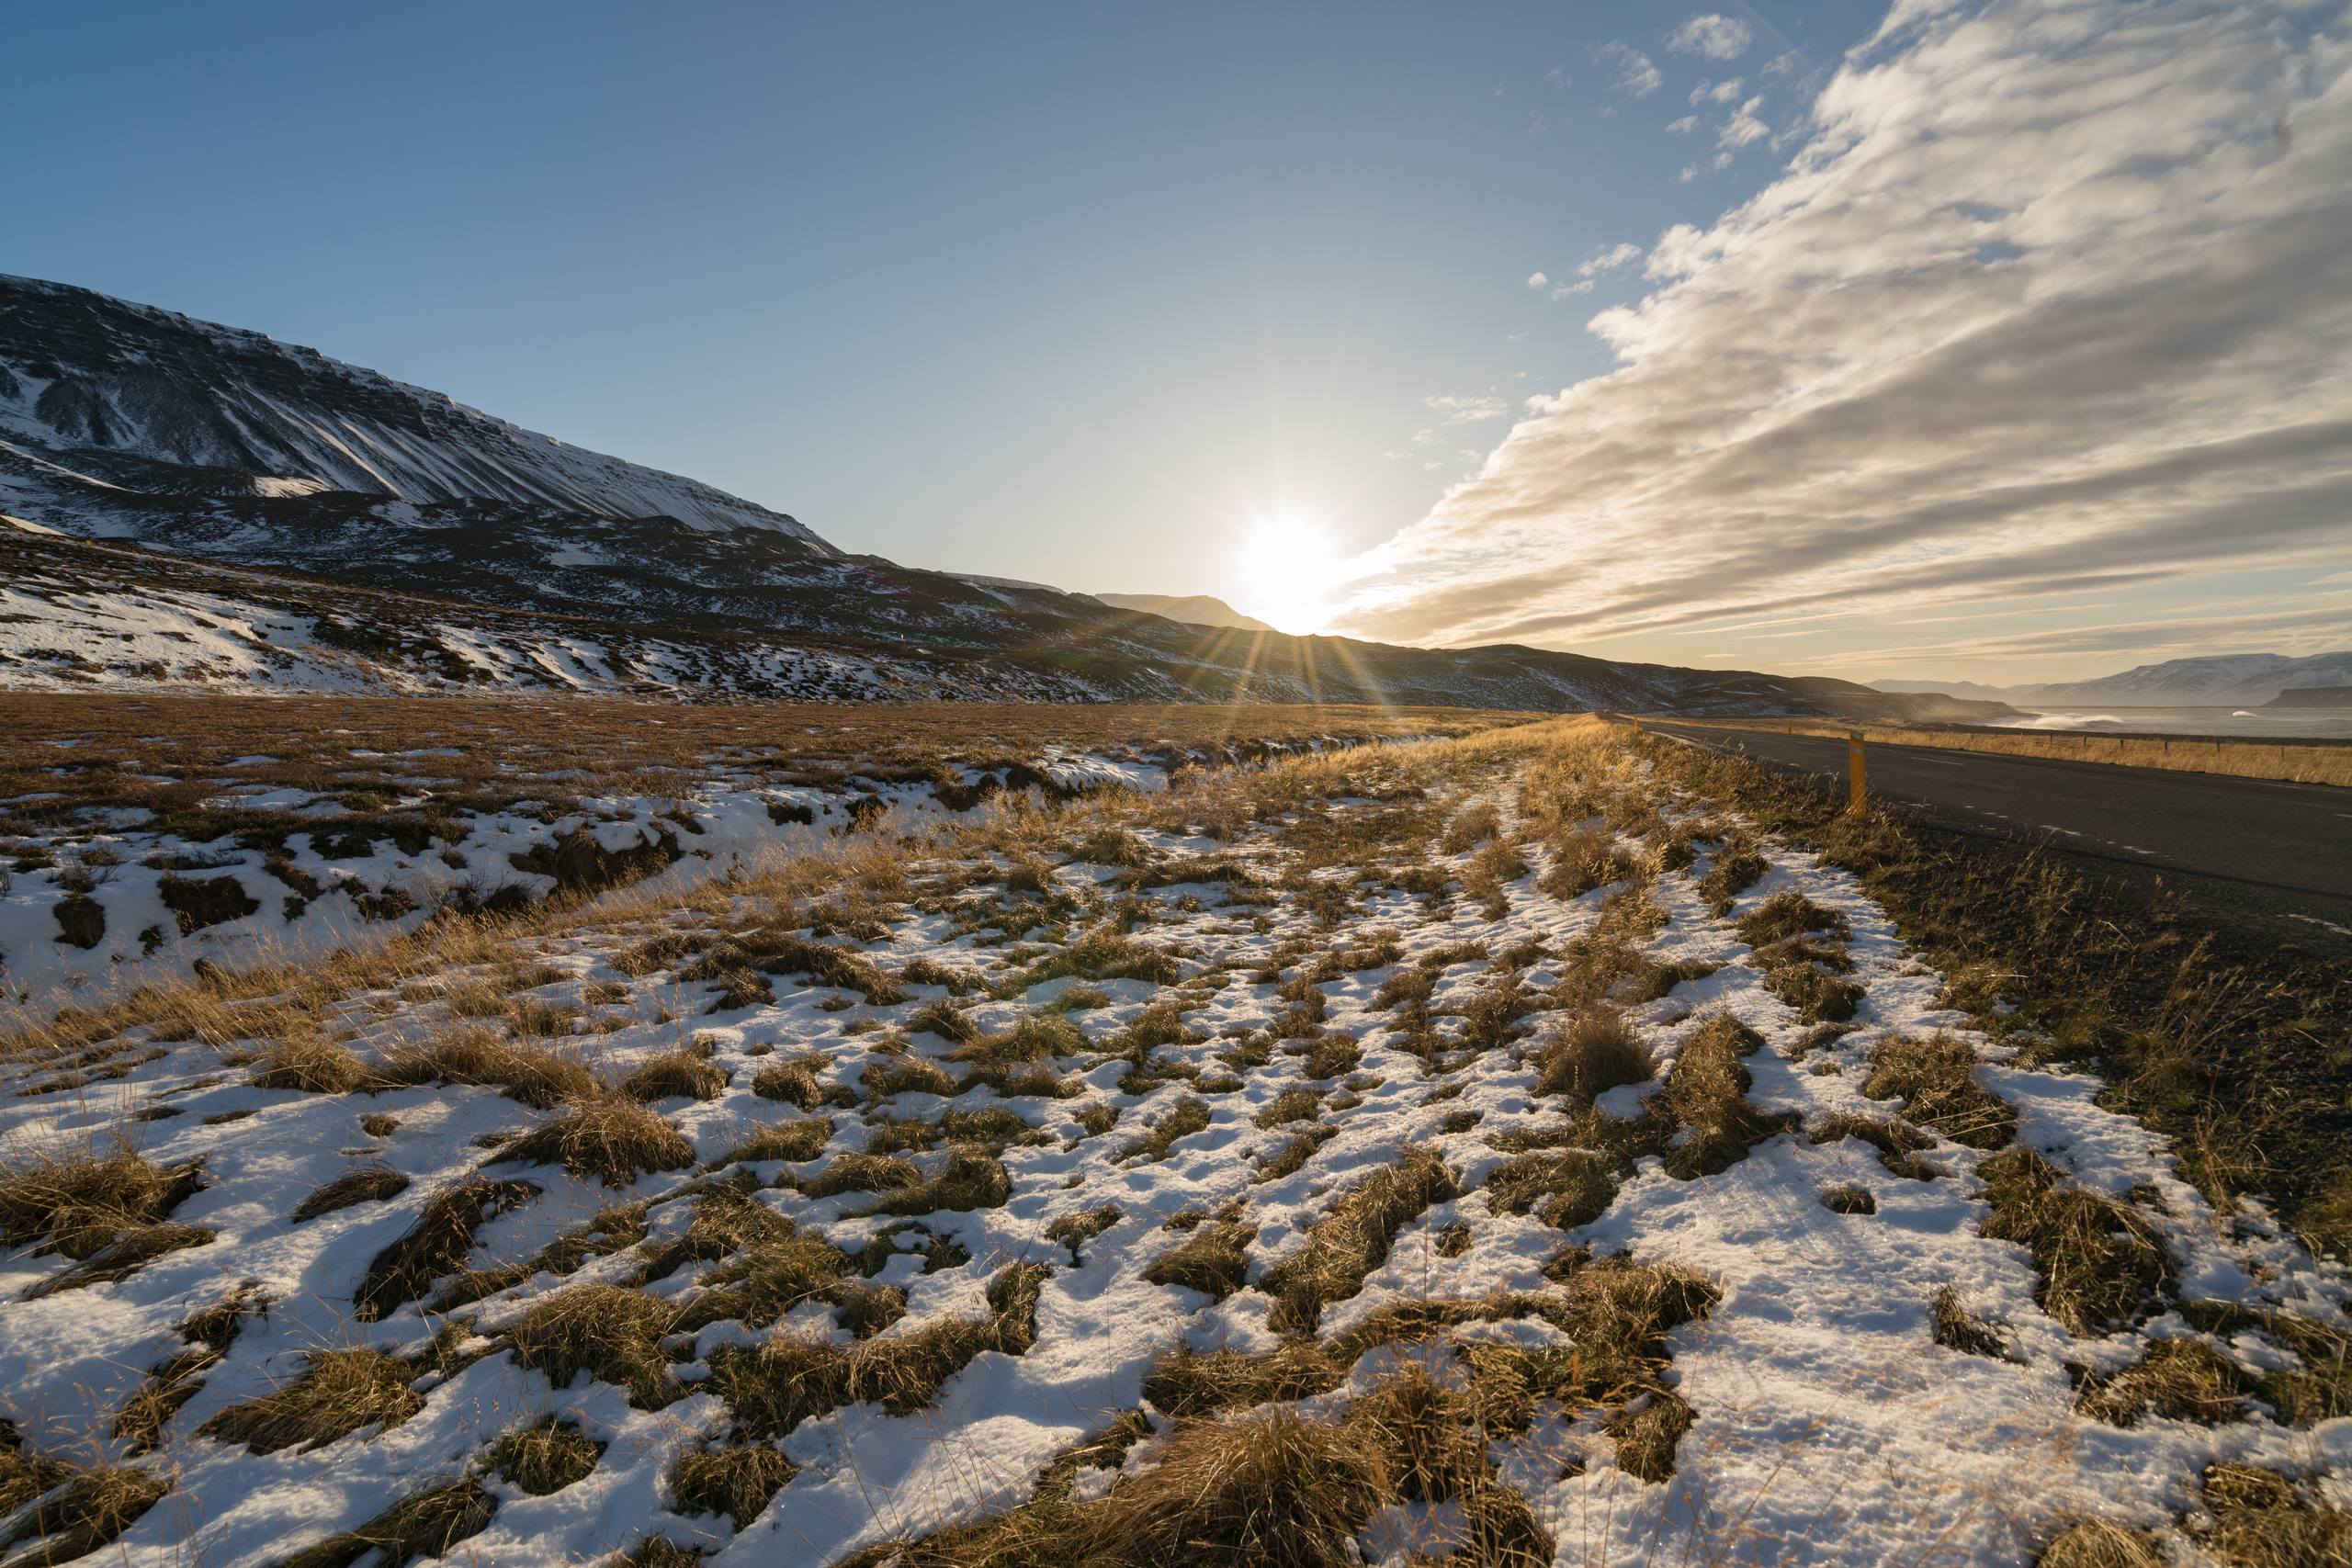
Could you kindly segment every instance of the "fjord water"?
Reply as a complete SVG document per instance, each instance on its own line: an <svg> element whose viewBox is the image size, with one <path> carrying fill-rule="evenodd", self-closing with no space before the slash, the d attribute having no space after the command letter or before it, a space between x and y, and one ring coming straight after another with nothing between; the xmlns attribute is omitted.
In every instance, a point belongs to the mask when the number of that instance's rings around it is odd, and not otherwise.
<svg viewBox="0 0 2352 1568"><path fill-rule="evenodd" d="M2222 705L2103 705L2029 709L2027 717L2002 722L1999 728L2223 737L2259 740L2352 739L2352 708L2254 708Z"/></svg>

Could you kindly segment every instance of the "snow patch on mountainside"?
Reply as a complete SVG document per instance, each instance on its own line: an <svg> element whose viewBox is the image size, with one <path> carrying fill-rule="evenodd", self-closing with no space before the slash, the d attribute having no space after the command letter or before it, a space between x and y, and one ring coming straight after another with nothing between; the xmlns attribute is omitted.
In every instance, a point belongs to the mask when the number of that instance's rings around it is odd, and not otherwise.
<svg viewBox="0 0 2352 1568"><path fill-rule="evenodd" d="M448 398L266 336L53 283L0 275L0 433L57 450L90 450L241 475L246 493L269 498L338 490L424 502L487 499L624 517L670 516L698 529L723 532L750 527L784 534L824 552L831 548L795 519L691 479L574 446L484 413Z"/></svg>

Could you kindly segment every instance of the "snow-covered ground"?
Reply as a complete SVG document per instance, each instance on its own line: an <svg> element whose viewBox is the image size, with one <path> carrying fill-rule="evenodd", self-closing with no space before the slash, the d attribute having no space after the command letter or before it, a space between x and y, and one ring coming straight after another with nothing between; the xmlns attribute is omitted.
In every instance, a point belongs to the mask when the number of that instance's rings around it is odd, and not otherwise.
<svg viewBox="0 0 2352 1568"><path fill-rule="evenodd" d="M359 1081L286 1088L292 1027L265 1004L189 1039L157 1026L20 1064L0 1122L10 1168L126 1137L157 1168L195 1168L198 1189L131 1229L168 1251L99 1283L22 1217L0 1283L0 1407L29 1451L169 1480L104 1561L268 1564L426 1494L451 1503L453 1562L590 1562L660 1537L728 1564L820 1564L1021 1508L1047 1477L1039 1530L1093 1531L1101 1562L1170 1561L1159 1515L1105 1538L1161 1469L1278 1408L1338 1441L1358 1485L1323 1493L1365 1562L1479 1548L1464 1562L2018 1562L2086 1517L2155 1532L2186 1554L2205 1467L2220 1460L2276 1470L2340 1504L2352 1421L2286 1425L2251 1394L2211 1426L2089 1398L2160 1341L2195 1341L2245 1381L2296 1367L2284 1337L2191 1327L2199 1302L2342 1325L2346 1279L2283 1238L2257 1209L2215 1214L2142 1126L2097 1104L2097 1082L2001 1060L1851 879L1689 798L1621 814L1640 778L1575 728L1566 741L1492 739L1390 749L1080 803L1046 826L999 818L896 859L873 840L829 840L822 858L548 932L487 966L356 987L321 1021ZM1985 1235L1990 1138L1864 1090L1888 1053L1943 1036L2066 1184L2120 1204L2166 1265L2148 1298L2099 1323L2061 1304L2027 1247ZM417 1054L472 1029L580 1062L601 1086L519 1100L416 1072ZM1375 1414L1409 1392L1478 1414L1467 1455L1417 1489ZM1630 1028L1653 1076L1582 1097L1556 1073L1562 1038L1611 1012ZM471 1235L389 1293L385 1272L477 1180L513 1182ZM494 1461L498 1439L553 1419L592 1458L549 1488ZM582 1175L623 1147L582 1133L588 1109L628 1105L668 1124L639 1168ZM1672 1302L1651 1341L1596 1307L1639 1270ZM1859 988L1803 994L1757 939L1794 919L1806 968ZM363 1360L376 1392L339 1422L309 1395ZM557 1317L593 1303L638 1325L569 1348ZM1548 1162L1579 1147L1608 1179L1568 1204ZM118 1412L162 1387L177 1398L145 1447ZM1725 1041L1744 1050L1745 1092L1707 1098ZM1866 1123L1919 1146L1906 1158L1823 1131ZM759 802L705 805L720 852ZM1599 845L1623 852L1592 888L1563 868ZM368 1196L297 1221L297 1209L336 1180ZM513 1138L552 1122L580 1134L501 1161ZM233 1295L228 1333L184 1326ZM255 1419L272 1397L301 1441ZM976 1560L947 1538L922 1562ZM1964 1350L1939 1310L1982 1336Z"/></svg>
<svg viewBox="0 0 2352 1568"><path fill-rule="evenodd" d="M558 891L593 893L616 886L659 893L749 871L857 830L917 831L1002 805L1107 791L1148 793L1165 788L1173 758L1125 747L1047 747L1025 774L1001 765L950 767L951 782L863 777L853 766L828 786L784 784L722 767L684 794L556 793L489 810L435 808L430 762L424 751L385 760L409 771L387 776L392 794L382 811L350 809L350 786L325 791L273 784L275 756L249 759L250 782L232 765L203 804L206 837L184 837L144 808L87 811L50 835L7 840L18 869L0 875L0 998L39 1010L94 1004L141 985L185 976L201 963L230 968L308 960L409 932L444 910L510 910L537 904ZM1340 742L1270 744L1271 753Z"/></svg>

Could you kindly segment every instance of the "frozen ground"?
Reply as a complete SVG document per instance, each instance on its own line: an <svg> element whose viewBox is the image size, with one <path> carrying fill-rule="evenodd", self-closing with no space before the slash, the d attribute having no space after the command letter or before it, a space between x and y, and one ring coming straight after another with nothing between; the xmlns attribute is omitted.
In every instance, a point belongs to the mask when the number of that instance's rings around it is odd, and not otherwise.
<svg viewBox="0 0 2352 1568"><path fill-rule="evenodd" d="M860 835L798 863L639 902L428 973L358 975L336 995L209 996L20 1056L5 1109L0 1408L9 1422L0 1531L71 1528L99 1477L148 1499L96 1560L149 1564L346 1562L440 1551L464 1562L2021 1562L2086 1519L2148 1534L2152 1561L2235 1561L2253 1474L2273 1512L2339 1545L2349 1406L2312 1347L2341 1339L2346 1280L2246 1211L2215 1214L2141 1126L2098 1105L2098 1083L2003 1062L1851 881L1696 799L1669 799L1588 724L1376 748L967 824L915 851ZM125 1141L155 1174L140 1203L52 1194ZM562 1461L517 1462L523 1431Z"/></svg>
<svg viewBox="0 0 2352 1568"><path fill-rule="evenodd" d="M861 721L837 716L891 711L781 707L684 710L596 703L563 707L436 702L28 697L0 718L17 732L0 752L0 999L41 1010L97 1005L139 985L184 977L197 967L309 961L413 932L444 911L507 913L624 886L673 891L864 830L936 828L1008 798L1039 805L1098 792L1155 792L1182 769L1243 766L1408 729L1413 717L1327 711L1296 720L1275 709L1255 726L1169 725L1160 709L1030 710L928 709ZM1432 720L1440 733L1492 722L1479 715Z"/></svg>

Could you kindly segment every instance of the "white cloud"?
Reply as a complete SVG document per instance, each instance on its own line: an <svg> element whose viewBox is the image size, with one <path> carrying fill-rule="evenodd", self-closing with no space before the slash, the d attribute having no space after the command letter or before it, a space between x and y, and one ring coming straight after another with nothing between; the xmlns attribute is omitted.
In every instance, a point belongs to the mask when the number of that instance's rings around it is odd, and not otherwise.
<svg viewBox="0 0 2352 1568"><path fill-rule="evenodd" d="M1756 112L1762 102L1761 95L1748 99L1717 129L1717 146L1728 152L1765 139L1770 133L1770 129Z"/></svg>
<svg viewBox="0 0 2352 1568"><path fill-rule="evenodd" d="M1668 123L1666 129L1671 134L1685 134L1695 129L1698 122L1696 115L1685 115Z"/></svg>
<svg viewBox="0 0 2352 1568"><path fill-rule="evenodd" d="M1689 102L1695 107L1703 103L1727 104L1738 100L1744 85L1742 78L1735 77L1718 84L1703 78L1689 94Z"/></svg>
<svg viewBox="0 0 2352 1568"><path fill-rule="evenodd" d="M1552 290L1551 297L1555 301L1574 296L1590 292L1595 286L1595 280L1588 276L1575 283L1560 285Z"/></svg>
<svg viewBox="0 0 2352 1568"><path fill-rule="evenodd" d="M1655 657L1760 616L1905 628L1928 606L1963 617L2051 604L2046 629L2165 618L2162 585L2233 572L2338 573L2352 565L2352 37L2344 10L2286 0L1943 0L1905 6L1826 83L1783 176L1706 228L1678 224L1650 248L1648 297L1592 318L1613 369L1536 400L1481 469L1368 558L1344 625L1372 637L1433 642L1612 640ZM2265 612L2275 623L2314 607L2283 589ZM2114 595L2119 608L2068 611L2060 596ZM1792 659L1820 657L1802 637L1782 645Z"/></svg>
<svg viewBox="0 0 2352 1568"><path fill-rule="evenodd" d="M1696 14L1686 19L1668 37L1668 51L1723 62L1736 59L1748 50L1753 39L1752 29L1746 21L1715 14Z"/></svg>
<svg viewBox="0 0 2352 1568"><path fill-rule="evenodd" d="M1550 280L1545 273L1539 270L1531 274L1526 281L1526 287L1532 289L1540 289L1547 286Z"/></svg>
<svg viewBox="0 0 2352 1568"><path fill-rule="evenodd" d="M1614 85L1621 90L1637 97L1645 97L1662 86L1663 77L1649 57L1622 40L1612 39L1592 51L1595 60L1611 67L1616 73Z"/></svg>
<svg viewBox="0 0 2352 1568"><path fill-rule="evenodd" d="M1641 246L1626 242L1600 252L1578 265L1578 276L1588 277L1625 265L1642 257L1645 252Z"/></svg>
<svg viewBox="0 0 2352 1568"><path fill-rule="evenodd" d="M1508 403L1492 394L1472 396L1433 395L1424 399L1425 405L1446 415L1444 423L1450 425L1476 423L1505 416L1510 411ZM1428 439L1435 434L1435 431L1424 431L1419 439Z"/></svg>

